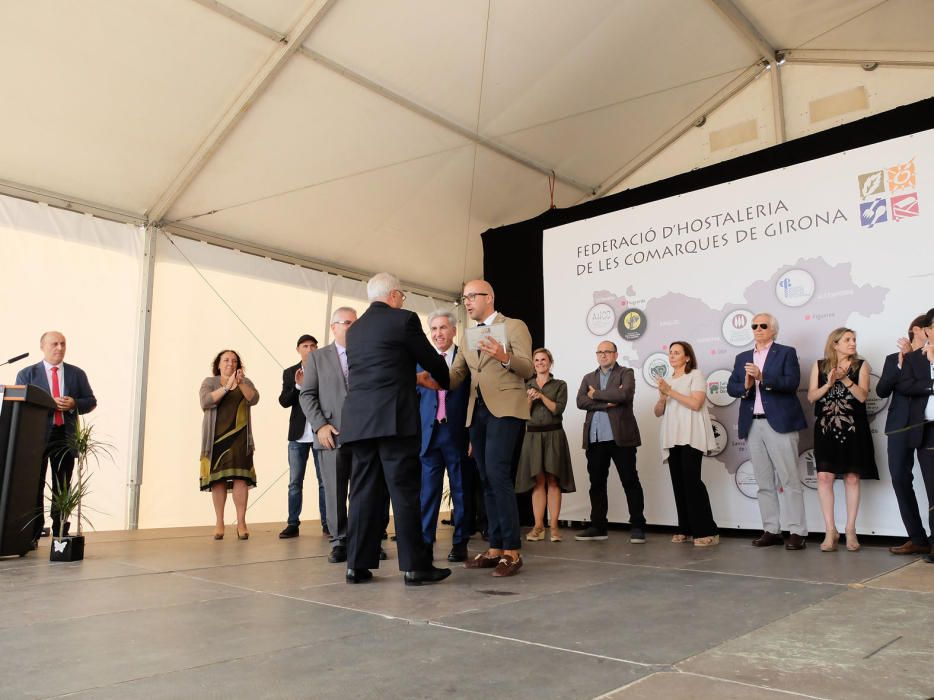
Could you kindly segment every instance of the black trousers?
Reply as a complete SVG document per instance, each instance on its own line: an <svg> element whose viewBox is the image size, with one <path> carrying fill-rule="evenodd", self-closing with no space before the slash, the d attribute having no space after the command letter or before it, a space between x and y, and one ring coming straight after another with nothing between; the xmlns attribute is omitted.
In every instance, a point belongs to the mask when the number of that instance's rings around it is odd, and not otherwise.
<svg viewBox="0 0 934 700"><path fill-rule="evenodd" d="M476 402L469 432L478 474L483 486L487 520L489 549L519 550L521 546L519 515L515 491L514 457L524 424L521 419L509 416L497 417L491 414L485 404Z"/></svg>
<svg viewBox="0 0 934 700"><path fill-rule="evenodd" d="M432 568L431 553L422 540L420 515L421 465L419 458L420 442L418 436L388 437L357 441L349 444L353 457L353 463L350 484L350 503L348 515L347 554L348 568L361 569L378 568L381 539L387 523L388 503L391 499L395 522L399 568L403 571L424 571Z"/></svg>
<svg viewBox="0 0 934 700"><path fill-rule="evenodd" d="M929 511L930 541L925 530L913 484L914 450L909 446L907 433L893 433L888 437L887 452L890 474L900 514L908 536L913 543L919 546L927 546L934 541L934 511ZM921 448L918 452L921 469L929 506L934 505L934 451ZM931 458L925 458L923 453L928 453Z"/></svg>
<svg viewBox="0 0 934 700"><path fill-rule="evenodd" d="M643 528L646 522L644 515L644 495L636 466L636 447L622 447L611 441L590 443L586 451L587 465L590 482L591 520L593 527L603 530L607 528L608 499L607 494L607 484L611 458L615 465L626 496L631 526Z"/></svg>
<svg viewBox="0 0 934 700"><path fill-rule="evenodd" d="M712 536L719 532L713 517L707 490L701 478L702 452L688 445L670 447L668 460L678 519L678 533L698 538Z"/></svg>
<svg viewBox="0 0 934 700"><path fill-rule="evenodd" d="M37 511L39 515L35 521L34 537L38 539L44 526L44 492L51 465L51 484L53 495L59 493L62 487L70 484L73 473L75 459L73 453L64 448L67 438L65 425L55 426L51 430L44 455L43 465L38 486L37 503ZM51 509L52 529L52 536L58 535L60 521L60 514L53 501Z"/></svg>

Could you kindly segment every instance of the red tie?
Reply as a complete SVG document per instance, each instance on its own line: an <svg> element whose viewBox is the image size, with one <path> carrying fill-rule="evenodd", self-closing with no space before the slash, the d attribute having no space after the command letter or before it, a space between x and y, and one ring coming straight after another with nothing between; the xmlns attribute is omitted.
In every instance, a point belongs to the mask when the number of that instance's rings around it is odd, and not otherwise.
<svg viewBox="0 0 934 700"><path fill-rule="evenodd" d="M54 398L61 398L61 393L58 375L59 367L51 367L52 379L52 394ZM64 422L62 411L56 410L54 416L54 425L58 426L62 426Z"/></svg>
<svg viewBox="0 0 934 700"><path fill-rule="evenodd" d="M436 421L440 423L446 421L446 395L447 391L442 389L438 391L438 405L436 415ZM442 353L441 357L446 359L446 353Z"/></svg>

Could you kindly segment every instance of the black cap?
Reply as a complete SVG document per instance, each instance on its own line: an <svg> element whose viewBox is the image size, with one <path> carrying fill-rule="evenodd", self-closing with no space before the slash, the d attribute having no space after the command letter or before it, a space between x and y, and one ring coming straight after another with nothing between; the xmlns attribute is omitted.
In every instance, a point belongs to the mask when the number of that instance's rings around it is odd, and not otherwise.
<svg viewBox="0 0 934 700"><path fill-rule="evenodd" d="M299 338L296 344L296 348L303 343L310 341L316 346L318 345L317 339L313 336L309 334L302 334Z"/></svg>

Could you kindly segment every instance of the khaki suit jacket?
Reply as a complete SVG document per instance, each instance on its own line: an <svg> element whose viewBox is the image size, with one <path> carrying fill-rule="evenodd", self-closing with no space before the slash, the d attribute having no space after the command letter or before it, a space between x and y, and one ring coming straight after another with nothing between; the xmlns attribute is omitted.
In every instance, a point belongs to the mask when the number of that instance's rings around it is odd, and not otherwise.
<svg viewBox="0 0 934 700"><path fill-rule="evenodd" d="M455 358L450 371L452 391L470 376L470 387L466 425L471 426L478 388L482 395L484 403L494 417L515 417L526 421L531 417L526 392L525 381L534 374L532 359L531 335L525 323L521 320L509 318L497 313L492 325L504 323L506 327L506 349L510 356L509 368L504 368L500 362L485 353L478 354L476 350L463 349Z"/></svg>

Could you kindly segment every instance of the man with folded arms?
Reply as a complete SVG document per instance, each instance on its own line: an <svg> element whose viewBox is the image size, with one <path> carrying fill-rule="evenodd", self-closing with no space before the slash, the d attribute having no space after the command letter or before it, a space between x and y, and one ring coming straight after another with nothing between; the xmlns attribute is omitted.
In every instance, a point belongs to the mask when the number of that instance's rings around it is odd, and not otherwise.
<svg viewBox="0 0 934 700"><path fill-rule="evenodd" d="M728 384L728 395L741 399L738 422L739 437L746 440L758 487L757 496L763 527L763 533L752 542L753 546L764 547L784 544L786 550L803 550L806 546L807 528L802 485L798 471L798 432L806 427L806 421L798 396L800 368L795 348L774 342L779 330L777 319L769 313L759 313L752 320L751 326L755 342L754 348L738 354ZM790 534L787 542L782 539L781 512L779 495L776 489L776 474L784 495L784 517Z"/></svg>

